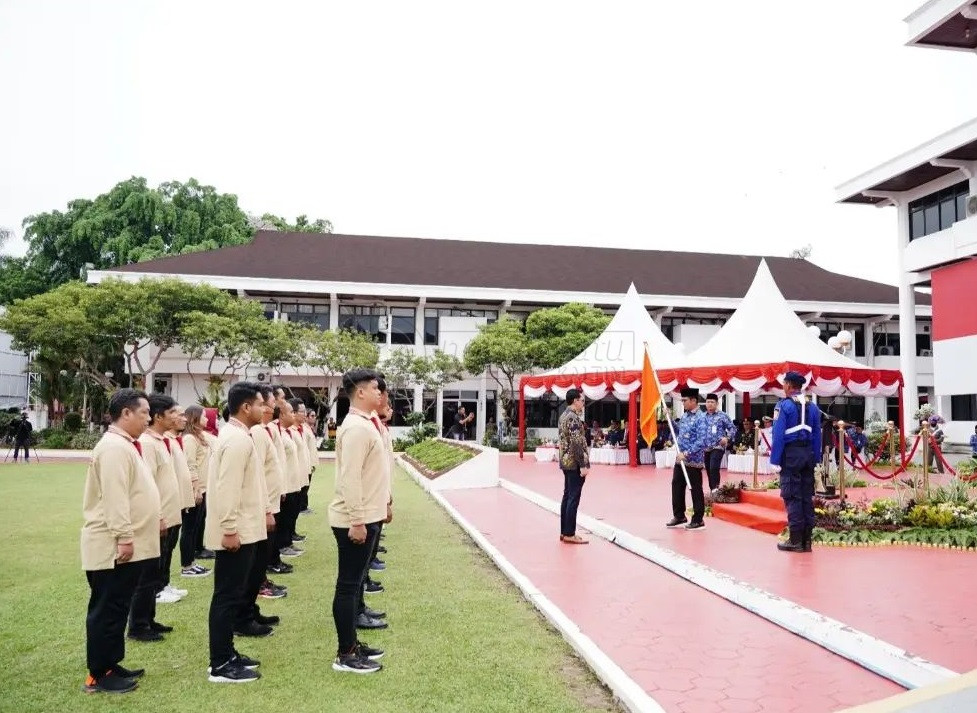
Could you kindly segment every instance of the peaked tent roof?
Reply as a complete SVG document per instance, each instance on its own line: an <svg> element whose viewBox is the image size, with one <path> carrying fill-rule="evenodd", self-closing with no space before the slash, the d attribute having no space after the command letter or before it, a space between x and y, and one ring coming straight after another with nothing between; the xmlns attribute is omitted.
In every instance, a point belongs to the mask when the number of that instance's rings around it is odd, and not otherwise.
<svg viewBox="0 0 977 713"><path fill-rule="evenodd" d="M640 375L643 365L645 342L656 371L669 374L688 362L684 352L666 338L643 304L635 286L632 282L621 304L608 326L585 350L562 366L537 376L525 377L522 382L528 396L539 396L549 389L560 395L572 387L580 387L588 398L600 399L609 391L614 391L619 398L626 399L631 392L640 386Z"/></svg>
<svg viewBox="0 0 977 713"><path fill-rule="evenodd" d="M807 375L809 389L817 395L833 396L847 389L859 395L894 395L902 382L901 372L894 370L876 370L834 351L812 333L790 308L774 280L765 260L761 260L752 284L739 307L720 330L704 345L688 356L687 363L690 368L686 381L691 385L711 391L722 389L751 392L778 389L786 371L795 370Z"/></svg>

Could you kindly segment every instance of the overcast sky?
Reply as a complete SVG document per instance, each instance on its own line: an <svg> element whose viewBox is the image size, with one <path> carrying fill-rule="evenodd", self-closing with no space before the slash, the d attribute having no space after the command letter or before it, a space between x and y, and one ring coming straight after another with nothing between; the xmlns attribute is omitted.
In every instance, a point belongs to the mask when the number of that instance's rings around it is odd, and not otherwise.
<svg viewBox="0 0 977 713"><path fill-rule="evenodd" d="M783 255L810 242L814 262L830 269L893 283L897 276L894 209L835 205L833 187L977 115L977 55L907 48L904 17L924 0L825 0L811 4L776 0L675 2L420 2L103 2L0 0L0 224L17 230L27 214L63 208L68 199L94 196L131 175L144 175L153 184L192 177L237 195L245 211L329 218L342 233Z"/></svg>

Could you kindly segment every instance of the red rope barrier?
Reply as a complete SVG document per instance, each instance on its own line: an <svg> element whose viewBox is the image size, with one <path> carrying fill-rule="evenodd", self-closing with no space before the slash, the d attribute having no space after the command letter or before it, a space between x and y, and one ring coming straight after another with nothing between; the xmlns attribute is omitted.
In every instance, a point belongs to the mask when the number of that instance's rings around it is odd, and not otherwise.
<svg viewBox="0 0 977 713"><path fill-rule="evenodd" d="M851 447L852 451L855 455L855 460L860 463L862 470L878 480L892 480L898 475L906 471L914 456L921 440L919 436L916 437L913 447L906 460L901 463L900 467L896 469L889 475L881 475L872 470L869 464L864 463L856 452L849 436L846 433L846 439ZM838 449L838 442L837 437L833 432L834 447ZM855 466L847 456L843 454L846 462L854 468Z"/></svg>
<svg viewBox="0 0 977 713"><path fill-rule="evenodd" d="M953 476L957 476L957 473L947 461L934 437L930 436L930 443L932 451L939 460ZM972 477L966 480L973 480L973 477Z"/></svg>
<svg viewBox="0 0 977 713"><path fill-rule="evenodd" d="M883 455L885 446L887 445L891 432L887 429L885 433L884 437L876 453L870 461L863 466L868 467L875 464L881 457Z"/></svg>

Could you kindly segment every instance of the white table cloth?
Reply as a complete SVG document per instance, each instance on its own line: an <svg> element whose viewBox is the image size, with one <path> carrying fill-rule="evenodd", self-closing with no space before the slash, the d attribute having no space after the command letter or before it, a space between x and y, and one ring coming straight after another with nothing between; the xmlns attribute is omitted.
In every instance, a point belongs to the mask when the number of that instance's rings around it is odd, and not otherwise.
<svg viewBox="0 0 977 713"><path fill-rule="evenodd" d="M559 449L552 447L537 447L535 450L535 457L538 462L554 462L558 460Z"/></svg>
<svg viewBox="0 0 977 713"><path fill-rule="evenodd" d="M654 453L650 448L639 449L639 464L655 464L655 458Z"/></svg>
<svg viewBox="0 0 977 713"><path fill-rule="evenodd" d="M629 462L629 454L627 448L610 448L603 447L599 448L590 448L590 460L591 464L627 465Z"/></svg>
<svg viewBox="0 0 977 713"><path fill-rule="evenodd" d="M659 468L671 468L674 466L676 458L676 449L668 449L666 450L660 450L655 452L655 465Z"/></svg>
<svg viewBox="0 0 977 713"><path fill-rule="evenodd" d="M754 454L745 454L741 455L731 454L728 458L727 470L730 472L741 473L753 473ZM768 474L772 473L769 457L760 455L758 465L758 474Z"/></svg>

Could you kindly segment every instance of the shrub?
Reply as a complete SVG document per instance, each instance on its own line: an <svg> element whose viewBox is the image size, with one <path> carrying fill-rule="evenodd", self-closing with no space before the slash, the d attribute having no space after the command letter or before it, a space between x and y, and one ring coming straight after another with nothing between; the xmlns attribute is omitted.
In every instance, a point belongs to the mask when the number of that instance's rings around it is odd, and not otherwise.
<svg viewBox="0 0 977 713"><path fill-rule="evenodd" d="M63 449L70 448L73 435L65 430L52 428L50 429L44 429L39 436L39 446L44 448L53 449Z"/></svg>
<svg viewBox="0 0 977 713"><path fill-rule="evenodd" d="M321 450L329 452L330 451L335 451L335 438L327 438L322 441L320 449Z"/></svg>
<svg viewBox="0 0 977 713"><path fill-rule="evenodd" d="M429 476L438 476L468 460L476 454L472 451L461 446L439 440L429 439L411 446L406 450L406 454L413 462L422 466Z"/></svg>
<svg viewBox="0 0 977 713"><path fill-rule="evenodd" d="M67 412L63 418L63 426L64 430L73 433L80 431L83 424L83 419L80 413L74 412Z"/></svg>
<svg viewBox="0 0 977 713"><path fill-rule="evenodd" d="M89 450L94 448L100 440L102 434L98 432L89 432L85 431L76 433L72 436L69 447L72 449L83 450Z"/></svg>

